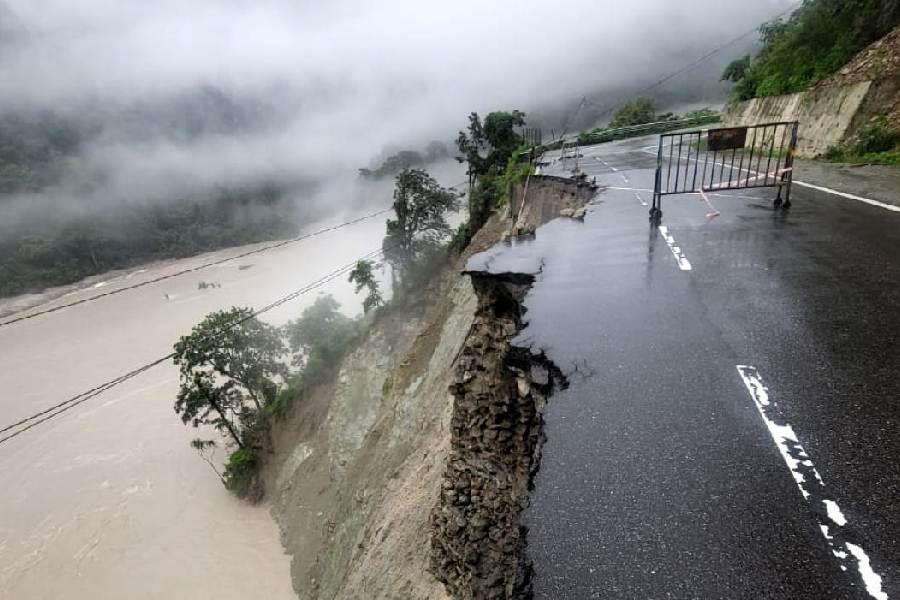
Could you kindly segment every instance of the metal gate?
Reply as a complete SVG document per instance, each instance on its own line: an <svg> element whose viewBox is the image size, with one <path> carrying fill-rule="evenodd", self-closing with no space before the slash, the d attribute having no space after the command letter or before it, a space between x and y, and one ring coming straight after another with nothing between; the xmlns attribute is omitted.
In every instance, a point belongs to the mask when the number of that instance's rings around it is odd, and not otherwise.
<svg viewBox="0 0 900 600"><path fill-rule="evenodd" d="M661 201L663 196L679 194L699 194L709 203L707 194L722 191L772 187L776 188L775 208L789 208L798 128L798 122L778 122L751 126L711 129L661 135L659 141L653 203L650 212L651 223L660 224L662 217Z"/></svg>

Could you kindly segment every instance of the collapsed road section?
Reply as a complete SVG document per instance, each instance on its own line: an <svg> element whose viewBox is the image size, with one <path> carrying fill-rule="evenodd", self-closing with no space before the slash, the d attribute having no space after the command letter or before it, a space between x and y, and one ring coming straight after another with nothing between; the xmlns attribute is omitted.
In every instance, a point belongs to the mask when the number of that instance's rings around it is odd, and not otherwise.
<svg viewBox="0 0 900 600"><path fill-rule="evenodd" d="M517 273L492 274L468 269L478 300L478 311L456 366L457 380L451 387L454 403L451 427L451 451L442 484L439 501L432 515L432 568L453 598L518 598L530 596L532 566L525 560L526 530L520 523L539 461L543 435L543 407L553 391L568 385L562 373L542 352L514 343L523 325L523 299L534 280L533 274Z"/></svg>

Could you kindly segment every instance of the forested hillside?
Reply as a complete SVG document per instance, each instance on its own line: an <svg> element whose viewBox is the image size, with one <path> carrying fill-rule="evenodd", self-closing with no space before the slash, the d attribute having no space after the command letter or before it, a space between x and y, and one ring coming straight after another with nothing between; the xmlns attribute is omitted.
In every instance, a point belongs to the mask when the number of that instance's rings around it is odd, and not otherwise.
<svg viewBox="0 0 900 600"><path fill-rule="evenodd" d="M811 84L836 72L858 52L888 33L900 22L900 0L804 0L803 5L788 18L770 22L761 28L762 45L755 57L736 60L726 70L724 77L737 82L734 94L739 100L797 92L807 88Z"/></svg>
<svg viewBox="0 0 900 600"><path fill-rule="evenodd" d="M109 182L116 174L90 163L90 146L114 124L116 134L134 139L153 136L188 138L240 130L252 116L206 89L193 98L165 107L130 107L127 113L80 115L78 119L50 112L11 111L0 116L0 296L9 296L73 282L84 277L161 258L181 257L215 249L293 235L299 224L295 199L302 188L309 192L309 185L292 181L259 180L178 186L178 182L160 182L158 188L180 191L148 192L143 181L135 181L127 190L110 189Z"/></svg>

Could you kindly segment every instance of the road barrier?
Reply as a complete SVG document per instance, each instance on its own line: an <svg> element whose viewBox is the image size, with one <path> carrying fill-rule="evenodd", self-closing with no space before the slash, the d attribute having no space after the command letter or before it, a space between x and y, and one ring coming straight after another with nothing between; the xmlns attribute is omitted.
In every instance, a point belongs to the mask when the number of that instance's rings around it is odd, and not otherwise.
<svg viewBox="0 0 900 600"><path fill-rule="evenodd" d="M777 189L774 207L789 208L798 130L798 122L778 122L742 127L733 127L665 134L660 136L658 148L653 203L650 212L650 223L659 224L662 218L661 202L663 196L681 194L699 194L709 203L707 193L734 190L773 187Z"/></svg>

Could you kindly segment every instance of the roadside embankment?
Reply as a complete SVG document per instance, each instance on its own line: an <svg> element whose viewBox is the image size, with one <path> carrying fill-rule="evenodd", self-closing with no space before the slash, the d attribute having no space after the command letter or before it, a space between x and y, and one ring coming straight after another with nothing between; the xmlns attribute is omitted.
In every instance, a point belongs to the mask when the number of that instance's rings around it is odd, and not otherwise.
<svg viewBox="0 0 900 600"><path fill-rule="evenodd" d="M513 222L512 231L519 232L530 229L557 217L565 209L577 209L587 204L596 193L596 187L588 182L567 178L545 175L531 175L526 182L515 183L510 193L510 209Z"/></svg>
<svg viewBox="0 0 900 600"><path fill-rule="evenodd" d="M799 121L798 156L812 158L821 155L829 148L852 140L877 118L885 118L888 124L895 128L900 128L900 27L861 52L835 75L821 81L813 87L803 92L779 96L756 98L727 106L724 115L724 126L754 125L768 122Z"/></svg>

